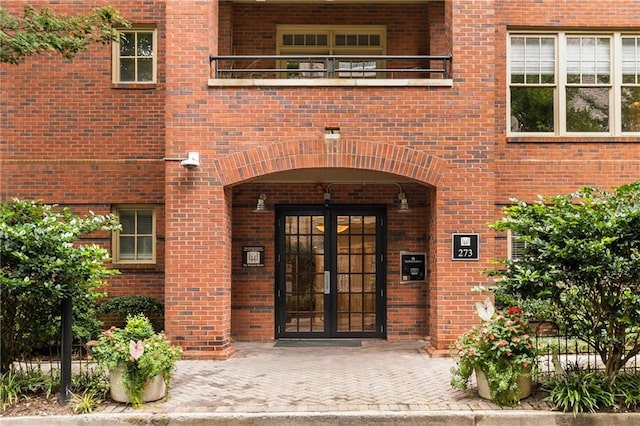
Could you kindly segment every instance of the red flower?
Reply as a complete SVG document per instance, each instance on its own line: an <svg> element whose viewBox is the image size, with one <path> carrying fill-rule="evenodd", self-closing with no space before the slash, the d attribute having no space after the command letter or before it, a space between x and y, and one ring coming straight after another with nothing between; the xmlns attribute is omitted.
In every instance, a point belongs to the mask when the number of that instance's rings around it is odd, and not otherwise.
<svg viewBox="0 0 640 426"><path fill-rule="evenodd" d="M512 307L508 309L508 313L511 315L521 314L522 312L522 310L518 307Z"/></svg>

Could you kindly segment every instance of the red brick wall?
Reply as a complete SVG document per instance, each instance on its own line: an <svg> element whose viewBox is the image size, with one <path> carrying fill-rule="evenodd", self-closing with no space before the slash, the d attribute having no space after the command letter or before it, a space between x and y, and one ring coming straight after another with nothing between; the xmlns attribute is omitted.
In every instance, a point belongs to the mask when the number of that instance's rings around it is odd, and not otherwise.
<svg viewBox="0 0 640 426"><path fill-rule="evenodd" d="M143 204L157 207L157 264L152 266L118 266L124 274L113 277L107 290L111 296L135 293L164 299L164 151L165 85L164 58L165 50L164 1L152 1L136 5L128 1L79 2L62 1L49 6L58 14L73 15L87 12L101 5L112 5L133 24L156 24L159 33L158 84L148 89L113 88L111 81L111 45L92 45L70 62L52 53L30 58L20 65L1 65L0 70L0 106L2 164L0 178L0 199L6 200L12 197L35 199L70 207L78 214L85 214L90 210L98 214L111 213L115 204ZM23 13L25 1L5 1L2 6L19 15ZM93 235L86 241L96 242L107 248L111 248L111 236L101 232L96 239ZM29 1L30 5L37 7L50 2Z"/></svg>
<svg viewBox="0 0 640 426"><path fill-rule="evenodd" d="M638 178L640 163L638 159L640 138L632 137L605 138L601 137L570 137L538 139L534 138L506 138L506 54L507 34L509 29L529 29L535 30L570 31L576 29L586 29L592 31L605 31L636 30L638 22L637 15L637 5L624 0L575 2L542 2L530 0L514 2L508 1L496 1L497 21L495 42L496 50L496 130L500 143L496 152L496 171L497 185L496 204L507 203L509 198L516 197L529 201L535 200L538 194L547 196L570 192L583 186L596 186L606 188L634 181Z"/></svg>
<svg viewBox="0 0 640 426"><path fill-rule="evenodd" d="M269 269L248 272L238 268L238 248L247 239L270 242L274 227L268 216L257 218L247 212L257 197L249 181L271 173L318 167L357 168L408 177L421 187L409 187L407 196L425 200L414 221L389 216L389 338L431 337L433 345L443 350L476 319L472 286L491 282L481 272L506 249L504 236L496 237L485 225L497 218L499 207L513 196L529 199L536 194L552 195L585 185L610 186L635 180L639 164L637 138L570 138L543 140L506 138L506 36L508 28L636 28L638 11L633 3L625 0L569 2L448 0L417 5L269 5L190 0L178 2L132 2L121 0L112 3L134 23L156 23L159 30L159 83L150 90L112 89L110 47L94 46L71 63L48 54L15 66L1 66L2 170L0 188L3 197L41 198L46 202L71 205L80 210L110 211L112 203L141 203L159 206L159 253L166 246L166 260L159 256L158 268L129 270L112 281L113 293L140 292L165 296L167 333L193 356L226 357L232 353L231 335L261 340L273 337L273 284ZM207 88L209 53L273 54L277 23L387 24L389 54L453 54L453 87L273 87ZM404 244L429 253L429 281L425 287L398 286L396 254ZM451 261L451 233L480 233L480 261L458 262ZM310 202L295 184L266 185L270 201ZM181 157L191 150L201 152L201 168L191 172L161 157ZM324 142L324 127L340 126L342 139L335 143ZM88 11L84 2L61 2L54 5L59 11ZM384 191L364 192L363 199L382 201ZM10 1L2 5L18 10L24 2Z"/></svg>
<svg viewBox="0 0 640 426"><path fill-rule="evenodd" d="M274 55L277 42L275 38L276 26L284 24L295 25L387 25L387 47L389 55L429 55L429 33L426 29L429 17L429 9L427 5L405 4L401 6L374 4L364 6L360 5L324 4L311 5L263 4L238 4L233 7L233 48L236 54L259 55Z"/></svg>

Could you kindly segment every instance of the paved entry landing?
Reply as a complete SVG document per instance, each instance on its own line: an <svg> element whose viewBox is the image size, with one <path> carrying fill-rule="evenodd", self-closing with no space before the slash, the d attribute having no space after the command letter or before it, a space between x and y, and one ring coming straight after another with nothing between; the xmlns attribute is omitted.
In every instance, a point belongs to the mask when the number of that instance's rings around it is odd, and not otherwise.
<svg viewBox="0 0 640 426"><path fill-rule="evenodd" d="M274 347L274 343L235 343L239 354L226 361L178 361L170 396L166 401L146 404L140 411L114 403L102 411L108 412L203 413L283 413L392 411L414 412L429 410L501 410L495 405L477 397L474 391L464 392L451 389L449 383L452 360L447 358L431 358L424 352L425 342L402 342L398 343L375 340L362 340L362 347L320 347L286 348ZM531 397L523 401L521 409L536 410L551 408L546 402Z"/></svg>
<svg viewBox="0 0 640 426"><path fill-rule="evenodd" d="M304 348L305 347L361 347L363 343L359 340L345 339L280 339L275 343L274 347Z"/></svg>

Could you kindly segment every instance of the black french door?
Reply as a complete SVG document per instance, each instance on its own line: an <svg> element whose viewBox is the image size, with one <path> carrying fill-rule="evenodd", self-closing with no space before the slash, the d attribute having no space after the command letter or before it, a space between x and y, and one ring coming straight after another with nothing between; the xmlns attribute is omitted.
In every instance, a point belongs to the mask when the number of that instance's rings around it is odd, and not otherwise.
<svg viewBox="0 0 640 426"><path fill-rule="evenodd" d="M385 337L385 277L383 258L385 251L385 208L378 206L321 206L304 208L298 207L279 207L276 214L277 237L276 270L276 338L289 337L302 338Z"/></svg>

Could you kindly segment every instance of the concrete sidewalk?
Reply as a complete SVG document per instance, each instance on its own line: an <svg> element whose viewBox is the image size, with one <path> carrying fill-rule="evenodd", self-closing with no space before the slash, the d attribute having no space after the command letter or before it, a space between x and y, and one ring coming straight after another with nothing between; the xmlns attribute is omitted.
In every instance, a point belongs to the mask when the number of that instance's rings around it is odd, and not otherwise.
<svg viewBox="0 0 640 426"><path fill-rule="evenodd" d="M523 400L520 407L513 409L500 407L478 397L473 389L466 392L451 389L449 384L452 359L430 358L424 350L425 342L390 342L375 340L365 340L362 347L326 347L284 348L274 347L274 343L235 343L239 353L228 361L178 361L169 398L137 409L114 403L90 415L0 419L0 423L16 425L46 424L67 426L75 424L179 424L183 425L236 424L313 424L347 425L360 424L383 424L406 425L422 424L459 425L553 425L558 424L640 425L640 414L607 414L574 416L551 411L551 405L541 399L539 394Z"/></svg>

